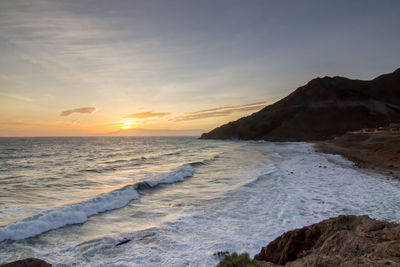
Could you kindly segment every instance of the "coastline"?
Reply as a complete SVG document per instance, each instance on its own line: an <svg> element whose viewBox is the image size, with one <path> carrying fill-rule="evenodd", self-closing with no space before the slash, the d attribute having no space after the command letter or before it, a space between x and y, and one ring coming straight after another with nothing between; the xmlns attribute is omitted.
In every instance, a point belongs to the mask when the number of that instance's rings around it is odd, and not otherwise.
<svg viewBox="0 0 400 267"><path fill-rule="evenodd" d="M266 246L262 248L259 254L255 255L254 259L260 266L265 267L289 266L294 267L319 266L399 266L400 262L400 255L399 251L400 239L398 234L400 229L400 224L371 219L367 216L341 215L320 222L287 232L277 238Z"/></svg>
<svg viewBox="0 0 400 267"><path fill-rule="evenodd" d="M354 162L356 167L368 169L382 174L391 176L394 178L400 179L400 134L384 133L374 133L370 134L366 133L349 133L342 136L326 141L320 141L315 143L318 151L330 154L338 154Z"/></svg>
<svg viewBox="0 0 400 267"><path fill-rule="evenodd" d="M346 161L345 165L346 169L343 173L338 171L339 169L334 168L334 166L331 166L332 162L328 160L326 161L320 162L319 158L324 158L325 160L327 155L323 155L320 153L314 153L316 146L313 145L315 144L303 142L305 143L282 144L282 149L278 150L285 155L291 157L284 157L279 160L279 163L285 165L281 165L285 171L281 174L286 176L290 180L295 182L292 184L298 191L298 188L302 188L301 184L308 179L301 179L311 175L315 181L319 181L323 180L323 177L326 176L330 177L330 181L335 179L331 179L337 177L339 180L342 179L346 182L347 171L352 172L360 173L360 178L364 179L364 175L370 172L360 172L352 167L352 164ZM310 254L305 255L301 256L296 252L296 257L299 261L293 264L300 264L298 265L292 265L289 261L287 266L310 266L309 262L310 263L314 262L318 262L322 259L312 256L319 254L320 246L313 246L309 248L302 245L299 245L301 249L302 248ZM274 250L272 254L278 254L283 257L287 257L284 255L288 255L286 252L288 247L289 251L293 245L290 244L295 244L296 247L299 243L302 244L309 241L305 240L297 239L297 237L302 236L303 231L291 230L295 233L299 233L299 235L295 234L293 237L296 242L291 242L291 238L283 238L279 239L283 242L279 242L283 246L283 250ZM320 243L329 244L330 247L335 248L340 248L339 242L333 243L325 243L324 240L328 240L332 236L341 233L342 229L338 227L334 232L330 232L329 236L325 235L319 237L315 244ZM348 139L346 145L343 140L339 138L335 139L336 142L340 142L337 140L342 140L342 146L347 147L344 145L351 146L356 146L360 141L364 146L366 142L369 138L365 136L361 138L359 137L351 139L352 144L347 144L351 142ZM350 188L350 194L346 193L346 188L341 188L339 193L346 196L347 195L346 199L349 199L349 196L356 196L355 192ZM267 259L262 258L258 264L261 264L263 266L280 266L276 265ZM298 229L304 225L308 225L308 223L317 223L317 221L310 222L284 229L290 232L291 229ZM387 181L384 179L374 179L374 173L370 174L370 175L373 180L378 180L384 183L384 184L394 182L397 184L397 181L389 179L393 181ZM227 250L223 250L219 251L215 250L216 251L214 257L219 257L228 252ZM396 255L395 259L388 258L390 259L386 262L393 262L397 264L399 260ZM121 243L120 241L115 243L119 250L124 247L119 247L120 244L125 244L126 239L122 239L125 240ZM299 203L299 201L293 201L289 202L290 206L296 208L296 203ZM356 185L362 186L364 182L368 182L369 179L365 179L360 182L356 183ZM311 224L304 229L311 229L311 232L314 232L314 228ZM381 144L387 144L387 138L383 140L380 136ZM335 259L330 259L329 262L339 258L339 256L342 257L342 255L334 255ZM310 187L305 186L302 191L307 192ZM285 183L283 188L290 188L290 184ZM327 164L327 168L321 169L320 165L324 165L322 164ZM253 151L255 147L258 147L258 144L253 143L253 147L251 151ZM308 201L305 201L304 207L310 206ZM398 233L397 228L390 231L396 234ZM368 196L369 199L374 199L368 194L363 194L363 196ZM351 237L353 232L350 231L346 237ZM352 227L353 223L349 224L346 223L343 225L347 226ZM269 233L272 228L270 223L269 225L268 223ZM308 170L314 170L318 173L313 172L309 173ZM326 228L317 228L318 232L322 230ZM51 259L42 258L52 263ZM347 260L351 261L354 259L347 258L342 261ZM313 245L316 239L313 238L310 242L312 241ZM323 143L329 144L333 141L328 141ZM363 244L364 240L360 240L359 244ZM318 186L319 190L326 187ZM331 216L337 216L341 213L337 213ZM379 232L379 238L384 234ZM326 202L326 199L322 198L321 201ZM357 250L356 246L351 248L354 250ZM307 162L311 163L305 166L306 161ZM229 249L229 253L235 250ZM359 186L353 187L354 183L350 187L354 188ZM385 256L384 263L388 257ZM340 164L338 164L339 167L344 167ZM307 174L303 177L302 175L303 173ZM397 198L393 200L397 203ZM359 140L356 143L354 139ZM390 194L395 196L399 194L397 194ZM286 159L288 160L284 161L281 159ZM360 215L362 213L354 213ZM370 233L366 233L362 233L369 235ZM250 255L254 255L252 251ZM393 145L388 147L393 148ZM389 239L394 241L394 238ZM263 246L267 243L263 243L262 247ZM305 256L310 255L310 258ZM293 193L296 191L289 191ZM282 237L286 236L284 233ZM269 241L273 239L268 238ZM129 244L135 243L134 241ZM17 266L15 265L8 265L11 266ZM329 185L333 185L330 182ZM381 190L375 190L381 192ZM392 200L390 203L394 203ZM379 206L379 210L382 206ZM384 235L382 238L386 238ZM292 259L292 256L288 257ZM360 259L361 262L364 259ZM308 262L304 262L305 259ZM333 157L327 157L330 158L335 158ZM304 199L303 197L299 200ZM327 256L332 256L330 255L324 255ZM342 182L338 184L343 184ZM392 141L399 140L397 139ZM236 251L239 251L238 248ZM339 159L339 163L341 162ZM306 231L307 233L310 231ZM373 140L377 141L376 139ZM337 175L342 174L344 175ZM256 208L259 209L260 207ZM368 187L371 188L371 186ZM374 202L377 203L377 201ZM339 224L342 225L342 223ZM317 254L314 253L317 252ZM267 254L270 255L270 253Z"/></svg>
<svg viewBox="0 0 400 267"><path fill-rule="evenodd" d="M315 224L296 229L286 232L261 249L260 253L255 255L253 260L243 260L243 255L227 257L216 266L231 266L232 262L236 264L242 260L244 264L251 266L271 267L280 266L289 266L298 267L322 265L334 266L339 265L360 266L369 265L380 266L387 265L396 266L400 264L399 244L399 224L392 222L374 220L367 216L341 215L337 217L333 217ZM330 140L314 142L317 152L340 155L355 163L355 167L366 169L378 173L390 176L400 180L400 133L381 132L379 133L348 133Z"/></svg>
<svg viewBox="0 0 400 267"><path fill-rule="evenodd" d="M285 232L272 241L266 246L261 248L260 252L251 259L247 253L239 254L235 253L226 255L216 266L221 267L243 266L256 267L276 267L281 266L294 267L317 266L400 266L400 224L372 219L368 216L340 215L300 228ZM1 267L17 267L21 266L40 267L48 267L53 265L37 258L27 258L29 259L20 260L1 265ZM220 251L221 255L229 252Z"/></svg>

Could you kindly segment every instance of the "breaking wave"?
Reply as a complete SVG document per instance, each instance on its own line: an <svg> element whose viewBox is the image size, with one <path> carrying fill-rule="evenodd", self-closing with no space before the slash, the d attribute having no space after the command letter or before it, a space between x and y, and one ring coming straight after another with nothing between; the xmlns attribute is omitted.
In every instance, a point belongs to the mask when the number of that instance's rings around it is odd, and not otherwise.
<svg viewBox="0 0 400 267"><path fill-rule="evenodd" d="M151 179L146 179L145 181L130 185L127 185L119 189L99 195L91 199L81 202L53 208L42 212L31 217L0 227L0 242L7 240L19 240L38 235L42 233L68 225L83 223L87 221L89 217L104 212L121 208L125 206L132 201L140 198L140 193L136 190L142 190L156 187L161 184L170 184L178 182L182 182L186 178L192 177L195 172L194 167L203 162L193 162L194 163L185 164L171 172L151 175ZM212 159L204 160L203 165L219 157L215 156Z"/></svg>

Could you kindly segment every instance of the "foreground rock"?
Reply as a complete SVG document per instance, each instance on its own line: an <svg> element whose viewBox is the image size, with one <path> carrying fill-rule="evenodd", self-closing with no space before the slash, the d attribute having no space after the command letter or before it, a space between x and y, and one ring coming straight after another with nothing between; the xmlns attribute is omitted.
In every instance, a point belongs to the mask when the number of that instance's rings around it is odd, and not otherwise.
<svg viewBox="0 0 400 267"><path fill-rule="evenodd" d="M0 266L1 267L51 267L52 265L42 260L34 258L27 258L27 259L15 261L13 262L1 265Z"/></svg>
<svg viewBox="0 0 400 267"><path fill-rule="evenodd" d="M389 265L396 266L400 266L400 224L385 222L371 219L367 216L340 216L338 217L329 219L319 223L285 233L273 241L266 247L262 248L261 252L253 258L262 266L277 266L281 265L294 267L297 266L385 266Z"/></svg>
<svg viewBox="0 0 400 267"><path fill-rule="evenodd" d="M327 140L336 136L340 136L347 132L364 128L372 128L388 125L392 122L400 122L400 68L392 73L380 76L370 81L353 80L341 77L327 77L314 79L307 84L299 88L288 96L256 113L219 127L201 136L202 139L231 139L281 141L310 141Z"/></svg>

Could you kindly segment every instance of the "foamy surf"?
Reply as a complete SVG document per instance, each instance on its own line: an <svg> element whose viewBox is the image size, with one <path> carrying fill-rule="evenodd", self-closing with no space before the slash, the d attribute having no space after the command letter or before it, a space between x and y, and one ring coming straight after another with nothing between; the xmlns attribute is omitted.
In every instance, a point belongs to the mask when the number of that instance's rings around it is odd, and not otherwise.
<svg viewBox="0 0 400 267"><path fill-rule="evenodd" d="M41 234L50 230L59 228L71 224L85 223L90 215L91 216L103 212L123 207L133 200L138 199L139 195L133 186L127 186L120 189L100 195L92 199L85 201L48 210L40 213L36 215L0 228L0 242L7 239L16 240L23 239Z"/></svg>
<svg viewBox="0 0 400 267"><path fill-rule="evenodd" d="M121 208L125 206L133 200L139 199L140 195L135 189L144 189L139 186L143 183L138 183L133 185L128 185L108 193L102 194L89 200L56 208L50 209L33 216L11 224L4 226L0 228L0 242L8 239L13 240L19 240L38 235L42 233L68 225L83 223L87 221L89 217L104 212ZM156 175L154 179L144 181L145 184L152 188L160 184L170 184L184 181L184 179L193 176L195 169L189 164L185 164L172 172Z"/></svg>

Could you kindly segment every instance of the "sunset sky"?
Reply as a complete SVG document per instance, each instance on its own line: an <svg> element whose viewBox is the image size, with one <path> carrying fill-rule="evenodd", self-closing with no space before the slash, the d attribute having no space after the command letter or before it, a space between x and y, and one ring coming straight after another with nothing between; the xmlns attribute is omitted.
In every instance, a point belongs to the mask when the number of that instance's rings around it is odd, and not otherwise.
<svg viewBox="0 0 400 267"><path fill-rule="evenodd" d="M230 1L216 0L102 1L88 0L66 1L31 1L1 0L0 8L0 136L50 136L111 134L117 132L131 134L134 128L154 130L189 130L196 134L252 113L278 100L317 76L343 76L360 79L370 79L379 74L391 72L400 67L400 0L308 1L262 0Z"/></svg>

